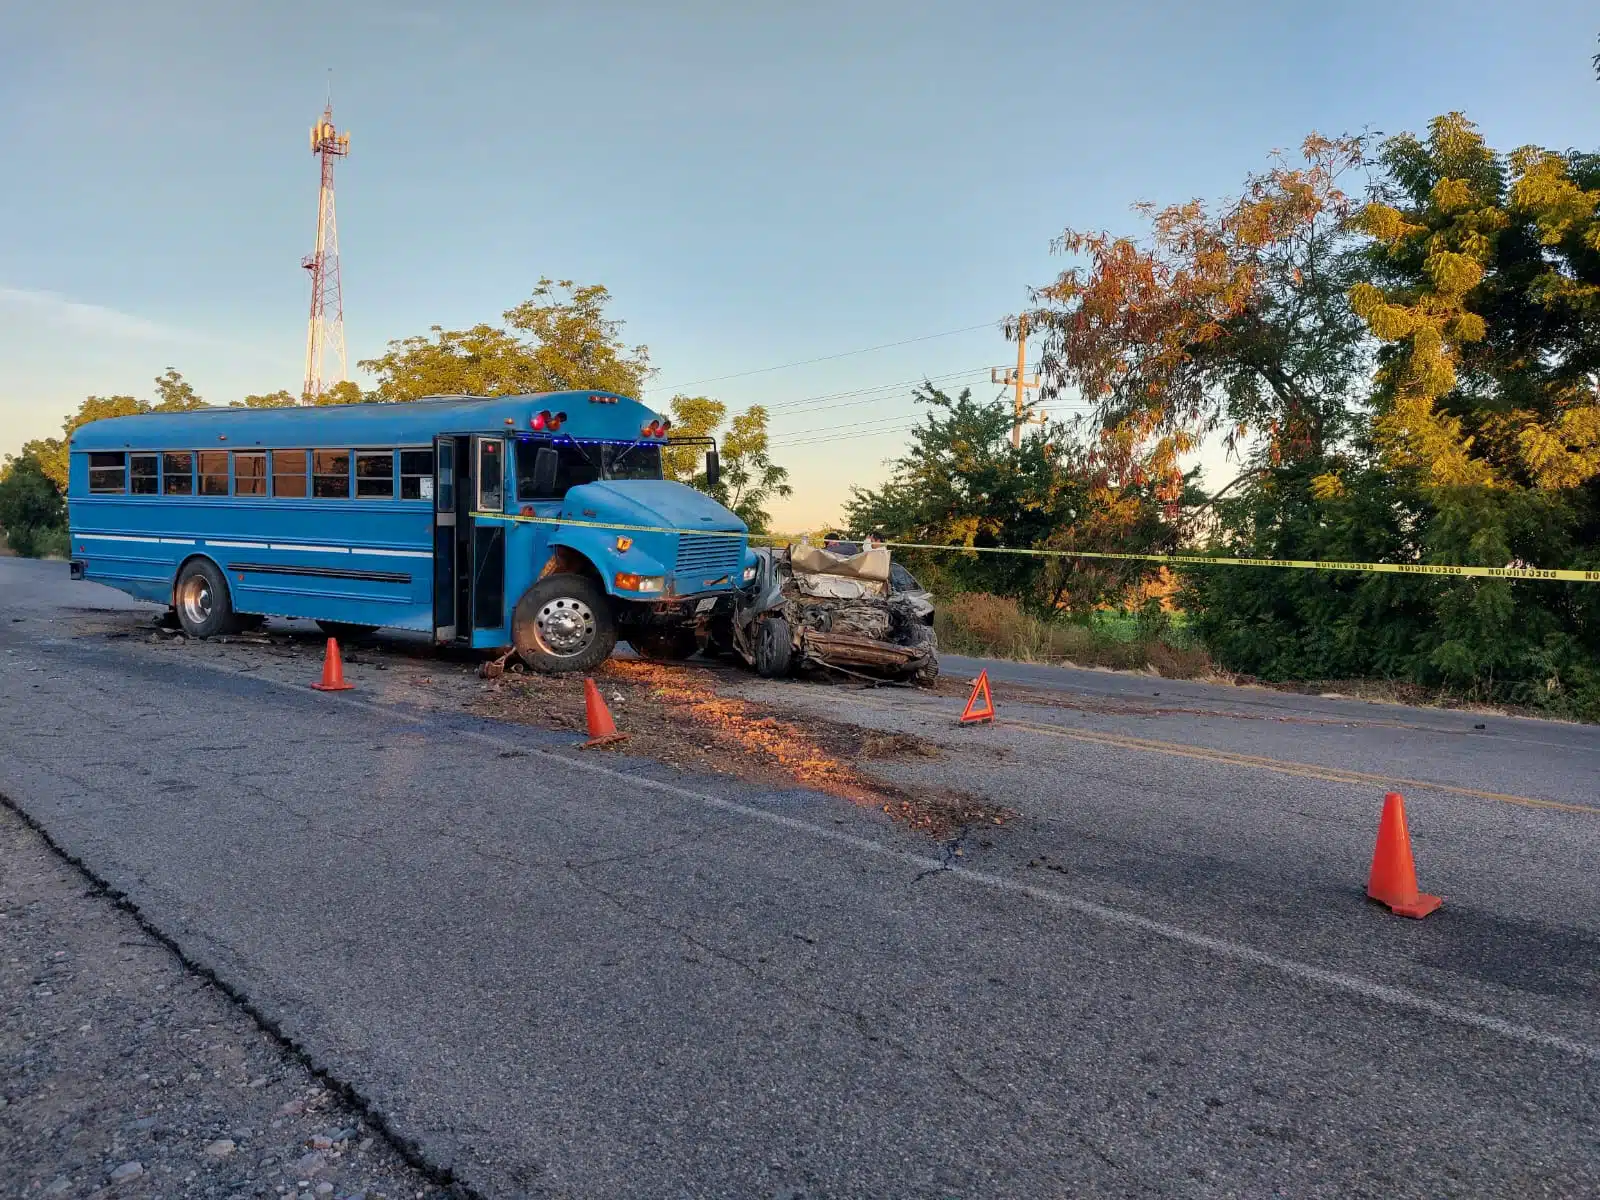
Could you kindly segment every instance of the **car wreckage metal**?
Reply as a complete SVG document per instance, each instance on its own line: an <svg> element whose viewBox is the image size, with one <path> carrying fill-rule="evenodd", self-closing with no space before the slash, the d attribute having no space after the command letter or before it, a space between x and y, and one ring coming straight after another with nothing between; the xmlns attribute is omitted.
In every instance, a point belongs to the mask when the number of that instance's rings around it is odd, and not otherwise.
<svg viewBox="0 0 1600 1200"><path fill-rule="evenodd" d="M879 546L848 556L804 544L781 549L757 549L756 580L735 602L725 634L733 651L765 678L785 675L809 668L930 685L938 675L937 641L932 627L933 605L924 591L904 592L893 587L889 551Z"/></svg>

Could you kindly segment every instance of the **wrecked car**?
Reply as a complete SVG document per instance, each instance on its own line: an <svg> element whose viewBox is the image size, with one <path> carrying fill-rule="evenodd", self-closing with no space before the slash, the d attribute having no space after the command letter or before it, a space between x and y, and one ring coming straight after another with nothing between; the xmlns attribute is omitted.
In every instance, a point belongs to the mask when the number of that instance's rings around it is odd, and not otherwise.
<svg viewBox="0 0 1600 1200"><path fill-rule="evenodd" d="M931 684L939 673L932 600L903 569L897 577L887 549L875 546L849 556L804 544L778 549L757 549L756 581L736 599L717 639L765 678L778 677L810 669L836 671L847 675Z"/></svg>

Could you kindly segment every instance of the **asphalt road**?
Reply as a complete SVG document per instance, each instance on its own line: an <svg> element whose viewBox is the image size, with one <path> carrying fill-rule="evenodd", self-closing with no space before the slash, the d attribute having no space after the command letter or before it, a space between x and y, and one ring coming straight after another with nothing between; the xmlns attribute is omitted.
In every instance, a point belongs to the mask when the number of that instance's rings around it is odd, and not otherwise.
<svg viewBox="0 0 1600 1200"><path fill-rule="evenodd" d="M65 580L65 566L0 559L0 791L368 1103L391 1128L483 1196L1593 1196L1600 1173L1600 795L1600 730L1017 665L993 666L1001 723L957 730L958 700L750 681L741 688L854 722L915 731L948 747L941 759L878 764L900 784L955 787L1013 807L1017 821L941 846L843 801L799 789L776 791L571 748L572 737L430 710L374 687L329 697L126 636L84 631L85 610L126 605L115 593ZM1446 908L1419 923L1396 918L1361 897L1384 788L1404 790L1424 888L1446 895Z"/></svg>

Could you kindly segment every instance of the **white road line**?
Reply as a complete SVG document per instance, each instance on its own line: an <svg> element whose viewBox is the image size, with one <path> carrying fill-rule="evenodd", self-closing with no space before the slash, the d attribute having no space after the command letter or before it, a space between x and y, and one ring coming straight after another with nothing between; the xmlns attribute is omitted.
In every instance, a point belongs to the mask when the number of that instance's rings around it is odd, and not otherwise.
<svg viewBox="0 0 1600 1200"><path fill-rule="evenodd" d="M1316 966L1246 945L1055 891L966 867L952 867L936 859L878 843L874 840L727 799L643 777L541 748L533 748L477 731L463 731L467 737L504 749L519 749L559 761L576 769L611 778L634 788L660 792L843 845L925 871L939 871L967 883L1010 894L1020 895L1108 924L1133 929L1218 956L1262 967L1305 983L1345 993L1393 1007L1408 1009L1512 1040L1600 1062L1600 1047L1429 997L1415 991ZM416 716L394 712L374 702L339 696L328 699L381 711L399 720L414 721Z"/></svg>

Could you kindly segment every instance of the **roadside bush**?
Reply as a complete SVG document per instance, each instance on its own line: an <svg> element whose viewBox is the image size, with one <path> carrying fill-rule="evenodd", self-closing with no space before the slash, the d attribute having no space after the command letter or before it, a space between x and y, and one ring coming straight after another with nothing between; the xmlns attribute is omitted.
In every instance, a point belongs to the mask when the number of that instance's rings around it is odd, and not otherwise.
<svg viewBox="0 0 1600 1200"><path fill-rule="evenodd" d="M0 476L0 528L5 529L7 543L16 554L37 557L54 553L64 556L67 552L67 506L35 454L25 453L18 458L8 459Z"/></svg>
<svg viewBox="0 0 1600 1200"><path fill-rule="evenodd" d="M1030 662L1048 662L1129 670L1153 668L1168 678L1195 678L1211 673L1211 661L1202 648L1173 644L1163 636L1144 636L1141 626L1131 638L1119 636L1117 629L1062 619L1040 618L1024 610L1016 599L984 593L961 593L939 603L935 618L940 648L949 652Z"/></svg>

